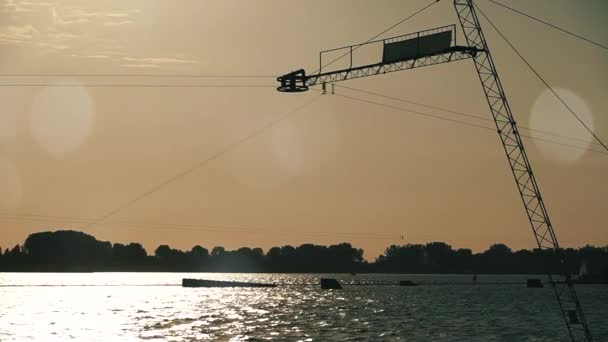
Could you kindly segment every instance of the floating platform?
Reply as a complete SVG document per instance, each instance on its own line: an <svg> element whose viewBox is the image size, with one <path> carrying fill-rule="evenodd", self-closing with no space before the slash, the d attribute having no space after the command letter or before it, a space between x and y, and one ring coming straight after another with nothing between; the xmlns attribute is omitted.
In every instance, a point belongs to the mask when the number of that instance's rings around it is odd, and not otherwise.
<svg viewBox="0 0 608 342"><path fill-rule="evenodd" d="M408 280L401 280L403 281L399 281L399 286L417 286L417 284L412 281Z"/></svg>
<svg viewBox="0 0 608 342"><path fill-rule="evenodd" d="M322 289L342 289L342 287L340 283L335 279L331 278L321 278L320 280L320 284Z"/></svg>
<svg viewBox="0 0 608 342"><path fill-rule="evenodd" d="M202 279L190 279L184 278L182 281L182 287L197 288L222 288L229 287L252 288L272 288L277 286L276 284L258 283L227 281L208 280Z"/></svg>
<svg viewBox="0 0 608 342"><path fill-rule="evenodd" d="M604 275L596 274L587 274L580 276L572 280L574 284L601 284L605 285L608 284L608 274Z"/></svg>
<svg viewBox="0 0 608 342"><path fill-rule="evenodd" d="M544 286L541 280L539 279L528 279L526 284L528 288L543 288Z"/></svg>

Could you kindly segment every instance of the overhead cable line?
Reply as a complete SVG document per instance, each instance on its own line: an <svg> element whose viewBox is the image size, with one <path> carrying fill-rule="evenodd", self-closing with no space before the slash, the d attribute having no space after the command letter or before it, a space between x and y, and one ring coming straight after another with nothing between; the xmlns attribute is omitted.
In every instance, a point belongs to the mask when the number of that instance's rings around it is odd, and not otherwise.
<svg viewBox="0 0 608 342"><path fill-rule="evenodd" d="M0 84L0 87L48 87L71 88L79 87L94 88L96 87L101 88L277 88L273 85L237 85L233 84L215 85L178 84Z"/></svg>
<svg viewBox="0 0 608 342"><path fill-rule="evenodd" d="M125 230L131 230L151 232L172 231L222 233L237 234L258 234L262 233L273 234L283 234L299 236L315 236L319 237L346 236L350 239L359 238L376 238L385 240L397 237L400 233L364 233L344 232L338 233L314 231L295 231L277 230L254 228L232 227L208 225L192 225L165 223L150 223L122 221L113 221L108 223ZM0 216L0 223L8 224L28 222L48 222L40 219L34 220L25 218L21 219L14 217L6 217ZM51 224L64 223L68 221L50 221Z"/></svg>
<svg viewBox="0 0 608 342"><path fill-rule="evenodd" d="M105 222L105 225L114 224L126 224L126 226L121 226L120 229L147 232L158 232L167 231L223 233L236 234L260 234L260 232L271 234L282 234L294 236L327 237L345 237L349 240L355 240L369 238L380 240L384 240L396 238L403 234L403 232L388 233L368 233L340 232L298 231L273 230L254 228L209 226L201 225L192 225L165 223L154 223L119 221ZM13 219L0 216L0 224L8 224L30 222L42 222L41 220ZM416 233L415 235L418 239L423 238L432 240L432 234L426 234ZM462 242L469 242L472 240L458 240ZM64 223L67 221L60 221L57 223ZM53 224L58 222L49 222Z"/></svg>
<svg viewBox="0 0 608 342"><path fill-rule="evenodd" d="M382 103L359 98L340 94L335 94L332 96L337 96L357 101L375 105L393 109L405 112L416 115L427 117L459 124L477 128L495 132L497 130L494 128L481 125L467 122L432 114L415 111L403 108ZM576 149L608 155L607 152L584 148L579 146L568 144L547 139L520 134L521 136L539 141L571 148Z"/></svg>
<svg viewBox="0 0 608 342"><path fill-rule="evenodd" d="M276 75L222 75L200 74L74 74L70 73L58 74L39 74L15 73L13 74L0 74L0 77L75 77L73 78L82 77L116 78L138 77L145 78L276 78Z"/></svg>
<svg viewBox="0 0 608 342"><path fill-rule="evenodd" d="M124 221L112 221L104 223L107 225L112 224L125 229L132 228L148 228L166 230L186 230L229 233L267 232L270 233L277 233L269 229L263 229L251 227L246 228L242 227L210 225L171 223L164 222L159 223ZM88 219L76 218L65 216L60 216L33 214L22 214L0 215L0 221L4 221L4 223L21 222L45 222L53 224L66 223L72 223L87 224L95 219ZM314 235L333 235L366 236L370 236L390 238L395 236L395 234L385 233L355 233L351 232L337 233L314 231L305 231L303 232L288 232L291 234Z"/></svg>
<svg viewBox="0 0 608 342"><path fill-rule="evenodd" d="M608 152L608 147L579 116L551 86L536 70L508 39L479 7L476 3L475 6L477 9L486 20L500 36L520 58L536 76L547 88L561 103L584 128L590 133L601 146Z"/></svg>
<svg viewBox="0 0 608 342"><path fill-rule="evenodd" d="M167 222L157 223L130 221L111 221L103 223L105 226L112 225L121 229L148 232L172 231L195 232L226 233L235 234L258 234L262 233L275 234L284 234L298 236L315 236L319 237L326 236L345 236L352 240L359 238L371 237L376 239L383 240L394 238L403 235L403 232L367 233L345 232L314 231L298 230L299 231L272 230L267 228L253 227L242 227L194 224L172 223ZM85 224L94 220L64 216L21 213L8 214L7 212L0 214L0 223L8 224L30 222L45 222L49 224L75 223ZM431 238L432 234L424 234L416 233L416 238L424 237ZM27 217L35 217L34 220Z"/></svg>
<svg viewBox="0 0 608 342"><path fill-rule="evenodd" d="M35 222L35 221L55 223L71 223L75 224L79 223L81 224L85 224L93 220L85 220L73 218L58 218L37 216L28 214L12 214L10 215L0 215L0 219L9 220L23 220Z"/></svg>
<svg viewBox="0 0 608 342"><path fill-rule="evenodd" d="M274 234L279 232L266 228L261 230L259 227L235 227L212 225L165 223L136 222L128 221L113 221L105 223L107 225L112 224L125 229L140 228L147 231L154 230L175 230L216 232L227 233L256 233L265 232ZM86 219L63 216L32 214L25 213L8 215L5 213L0 215L0 222L8 223L19 222L50 222L51 224L66 223L75 223L86 224L95 220L93 219ZM338 233L314 231L301 231L291 232L283 231L292 235L348 236L373 237L381 237L386 239L396 237L398 233L393 234L389 233L366 233L344 232Z"/></svg>
<svg viewBox="0 0 608 342"><path fill-rule="evenodd" d="M336 87L340 87L345 89L392 100L415 105L432 109L438 110L457 115L471 118L489 122L494 122L492 119L484 117L480 115L467 114L462 112L440 107L430 105L401 98L397 97L390 96L379 93L355 88L341 85L335 85ZM551 135L562 138L576 140L587 143L589 141L582 138L574 137L553 132L544 130L536 129L521 125L519 125L518 128L528 130L532 132L536 132L544 134ZM596 142L592 142L590 143L597 144Z"/></svg>
<svg viewBox="0 0 608 342"><path fill-rule="evenodd" d="M359 45L353 48L352 51L347 52L337 57L326 64L322 65L321 68L316 70L311 74L314 74L318 72L322 69L332 64L350 54L361 47L361 46L374 40L393 29L398 26L420 14L440 1L441 0L433 0L432 2L415 12L409 16L403 19L370 38L365 42L361 45Z"/></svg>
<svg viewBox="0 0 608 342"><path fill-rule="evenodd" d="M420 116L429 117L440 120L466 125L478 128L486 129L491 130L496 130L489 127L477 124L467 122L445 117L438 115L420 112L386 104L369 100L363 99L356 97L340 94L334 94L331 96L337 96L345 98L352 100L371 104L384 107L402 111L412 114Z"/></svg>
<svg viewBox="0 0 608 342"><path fill-rule="evenodd" d="M375 96L397 101L415 105L446 112L458 115L472 118L490 122L493 122L493 120L489 118L482 117L477 115L469 114L440 107L430 105L401 98L386 95L375 92L364 90L342 85L336 84L335 87L338 87L362 93Z"/></svg>
<svg viewBox="0 0 608 342"><path fill-rule="evenodd" d="M273 127L315 102L321 95L317 95L310 101L303 104L261 127L250 134L212 155L204 159L198 163L190 167L159 183L148 190L140 194L129 201L103 215L94 221L88 224L89 228L99 224L105 221L119 212L128 207L155 193L167 185L175 181L192 173L192 172L208 163L217 159L243 144L256 137L268 129Z"/></svg>
<svg viewBox="0 0 608 342"><path fill-rule="evenodd" d="M598 43L590 39L584 37L571 31L564 29L539 18L533 16L521 11L494 0L488 0L488 1L511 11L543 24L560 31L563 33L567 34L584 41L594 45L601 48L608 50L608 46Z"/></svg>
<svg viewBox="0 0 608 342"><path fill-rule="evenodd" d="M262 232L271 230L249 227L248 228L231 226L209 225L157 222L155 223L147 222L119 221L112 221L105 224L124 225L138 227L163 228L179 228L195 230L202 230L216 232L244 232L251 231ZM18 214L4 215L0 214L0 220L26 221L39 222L62 223L75 223L86 224L95 221L95 219L86 219L64 216L60 216L33 214ZM351 233L347 232L339 235L361 235L365 236L378 235L384 235L388 236L388 234ZM323 234L327 234L331 235L331 232L319 232L309 231L306 233Z"/></svg>
<svg viewBox="0 0 608 342"><path fill-rule="evenodd" d="M13 214L16 217L29 217L47 219L62 221L64 222L68 221L77 222L89 222L95 220L92 218L80 218L69 216L46 215L44 214L21 213L20 213L11 213L7 211L0 213L0 217L8 217Z"/></svg>
<svg viewBox="0 0 608 342"><path fill-rule="evenodd" d="M350 239L354 239L359 238L363 239L370 238L376 238L385 240L398 237L400 233L391 234L369 233L357 233L347 232L343 233L321 232L295 231L288 231L281 229L273 230L253 228L249 229L222 227L214 227L193 225L188 227L179 226L167 226L163 227L143 225L132 225L127 224L124 229L132 230L155 231L169 231L200 232L221 233L244 234L253 234L257 235L262 234L279 234L301 236L333 237L340 236L346 236Z"/></svg>

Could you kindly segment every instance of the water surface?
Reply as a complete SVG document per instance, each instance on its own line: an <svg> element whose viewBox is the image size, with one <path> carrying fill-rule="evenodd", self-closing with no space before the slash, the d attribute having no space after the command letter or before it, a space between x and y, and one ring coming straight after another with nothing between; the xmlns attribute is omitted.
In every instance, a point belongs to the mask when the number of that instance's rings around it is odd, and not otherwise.
<svg viewBox="0 0 608 342"><path fill-rule="evenodd" d="M318 275L249 274L103 273L75 274L16 274L0 273L0 341L187 341L210 340L255 341L265 340L288 341L326 341L330 340L379 341L569 341L551 288L528 289L523 284L528 276L479 276L478 282L495 283L523 283L518 285L456 285L472 281L469 275L332 275L344 282L384 283L406 279L429 285L413 287L383 286L347 286L343 291L323 291L318 288ZM582 285L577 288L596 341L608 341L608 323L607 319L608 286ZM246 288L188 289L177 286L183 277L280 283L285 285L274 288Z"/></svg>

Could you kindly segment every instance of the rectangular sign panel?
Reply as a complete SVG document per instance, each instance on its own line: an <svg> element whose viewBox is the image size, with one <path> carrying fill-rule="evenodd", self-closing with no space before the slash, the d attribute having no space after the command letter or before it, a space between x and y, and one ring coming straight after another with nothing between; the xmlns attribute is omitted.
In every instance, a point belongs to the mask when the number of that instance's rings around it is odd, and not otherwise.
<svg viewBox="0 0 608 342"><path fill-rule="evenodd" d="M449 48L450 48L452 40L452 31L450 30L420 37L397 42L387 43L384 44L382 63L390 63L422 57L426 56L433 55Z"/></svg>

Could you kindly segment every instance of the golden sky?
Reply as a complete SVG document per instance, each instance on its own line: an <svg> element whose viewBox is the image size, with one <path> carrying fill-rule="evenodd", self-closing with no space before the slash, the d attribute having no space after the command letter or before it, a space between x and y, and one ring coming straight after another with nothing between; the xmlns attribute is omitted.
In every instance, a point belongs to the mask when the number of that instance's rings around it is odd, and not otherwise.
<svg viewBox="0 0 608 342"><path fill-rule="evenodd" d="M369 260L390 244L444 241L455 246L482 250L495 241L517 248L531 248L535 244L498 137L494 132L313 91L301 94L281 94L270 88L87 87L91 84L275 85L273 78L146 78L130 76L140 74L221 75L278 75L302 67L314 72L320 50L362 42L425 5L429 1L367 0L298 1L272 0L206 0L34 1L6 0L0 4L0 73L57 76L1 77L0 84L63 84L71 87L0 86L0 247L21 243L30 232L75 228L114 242L142 242L150 253L161 242L185 250L194 245L265 248L285 244L350 242L364 249ZM514 14L485 1L477 2L538 70L604 140L608 140L608 98L608 52ZM526 138L525 143L559 239L563 246L607 245L608 155ZM526 134L588 149L601 149L543 87L484 20L484 28L518 124L562 135L557 136L535 131ZM472 61L466 61L344 82L346 86L490 118ZM549 0L503 2L604 44L608 42L608 5L604 0L584 1ZM450 0L443 0L419 16L388 32L387 37L458 22ZM336 93L491 127L491 123L336 87ZM72 76L92 74L128 75L123 77ZM114 213L95 226L87 224Z"/></svg>

